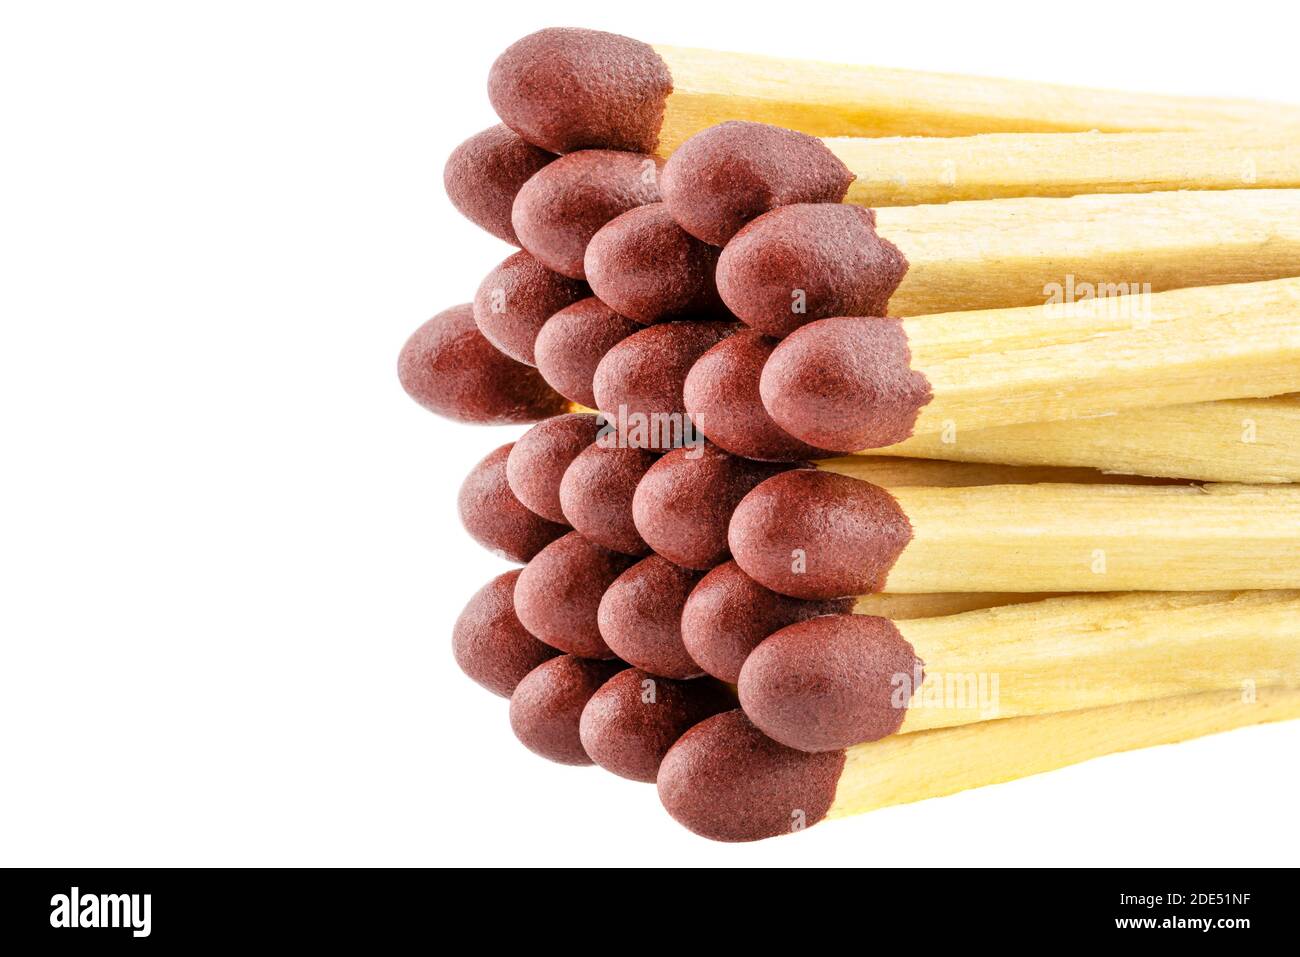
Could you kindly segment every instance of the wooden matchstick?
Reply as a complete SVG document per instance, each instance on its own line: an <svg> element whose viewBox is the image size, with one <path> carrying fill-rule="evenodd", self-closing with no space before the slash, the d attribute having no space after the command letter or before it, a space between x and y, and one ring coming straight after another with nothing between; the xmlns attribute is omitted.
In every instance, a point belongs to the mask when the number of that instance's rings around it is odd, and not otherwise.
<svg viewBox="0 0 1300 957"><path fill-rule="evenodd" d="M846 318L822 320L799 329L774 348L762 371L759 390L764 406L781 429L813 447L849 452L891 445L919 433L988 428L1033 421L1083 418L1134 408L1191 403L1200 400L1266 397L1300 390L1300 278L1204 287L1091 300L1061 317L1053 309L1036 306L899 320Z"/></svg>
<svg viewBox="0 0 1300 957"><path fill-rule="evenodd" d="M1300 190L1220 190L984 200L870 210L843 204L801 204L781 207L758 217L734 235L719 258L716 277L720 294L731 312L760 332L779 337L818 319L842 316L908 316L1066 301L1062 294L1089 289L1111 296L1134 286L1143 292L1274 279L1300 274Z"/></svg>
<svg viewBox="0 0 1300 957"><path fill-rule="evenodd" d="M786 747L765 736L738 709L718 715L692 728L666 753L656 782L661 801L673 818L697 834L719 841L751 841L799 831L826 818L840 818L1026 777L1118 752L1178 742L1238 728L1300 717L1300 688L1260 687L1251 692L1240 689L1178 696L1077 711L1008 719L890 737L839 752L813 754Z"/></svg>
<svg viewBox="0 0 1300 957"><path fill-rule="evenodd" d="M508 48L492 66L488 94L500 118L528 141L555 153L597 147L668 154L692 134L727 119L756 120L823 136L929 135L958 136L988 132L1115 131L1189 130L1226 125L1257 128L1300 121L1300 110L1288 106L1240 100L1178 97L1084 89L1018 81L813 62L647 44L615 34L579 29L546 29L525 37Z"/></svg>
<svg viewBox="0 0 1300 957"><path fill-rule="evenodd" d="M961 137L817 138L792 130L760 123L729 121L702 131L680 146L665 162L659 183L665 205L687 234L714 245L724 245L745 223L777 207L799 203L847 203L868 207L909 205L1015 197L1067 197L1081 194L1294 187L1300 184L1300 131L1278 128L1241 135L1225 135L1224 131L1181 133L1011 133Z"/></svg>
<svg viewBox="0 0 1300 957"><path fill-rule="evenodd" d="M808 751L836 750L896 733L908 733L995 719L1097 707L1182 694L1257 685L1300 684L1300 591L1254 591L1235 593L1133 593L1066 597L942 617L894 621L876 616L834 615L813 618L776 631L753 650L740 672L738 689L741 706L759 729L782 744Z"/></svg>
<svg viewBox="0 0 1300 957"><path fill-rule="evenodd" d="M1053 484L948 488L893 487L890 491L845 476L811 470L793 470L768 478L744 497L731 516L729 540L732 555L746 573L773 591L799 598L828 598L872 592L1033 591L1076 592L1139 590L1181 591L1300 588L1300 488L1293 486L1146 486Z"/></svg>
<svg viewBox="0 0 1300 957"><path fill-rule="evenodd" d="M914 436L901 443L872 451L874 456L908 456L992 463L1087 467L1121 474L1173 477L1212 482L1269 483L1300 483L1300 395L1263 399L1235 400L1146 409L1135 409L1096 418L1017 425L970 432L955 431Z"/></svg>

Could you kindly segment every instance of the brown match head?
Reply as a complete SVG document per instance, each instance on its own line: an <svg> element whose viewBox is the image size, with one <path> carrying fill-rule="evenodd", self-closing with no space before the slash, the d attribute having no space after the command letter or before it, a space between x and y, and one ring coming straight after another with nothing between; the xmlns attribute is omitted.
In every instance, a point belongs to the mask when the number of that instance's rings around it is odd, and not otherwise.
<svg viewBox="0 0 1300 957"><path fill-rule="evenodd" d="M593 381L597 407L613 420L628 444L638 447L664 450L681 444L691 431L686 419L683 394L685 380L692 366L704 352L735 330L733 322L665 322L645 328L624 339L608 351L597 366Z"/></svg>
<svg viewBox="0 0 1300 957"><path fill-rule="evenodd" d="M560 157L533 176L518 192L512 210L512 222L522 246L542 263L557 272L574 279L585 279L584 257L588 243L598 230L625 211L660 200L658 181L659 160L648 155L607 150L586 150Z"/></svg>
<svg viewBox="0 0 1300 957"><path fill-rule="evenodd" d="M650 550L635 526L632 514L633 495L642 477L658 458L656 453L641 449L618 447L616 443L599 439L577 454L563 476L559 489L561 507L568 523L590 541L614 551L633 556L647 555Z"/></svg>
<svg viewBox="0 0 1300 957"><path fill-rule="evenodd" d="M681 631L683 643L691 657L707 674L734 685L739 679L742 667L752 651L771 634L791 624L824 615L847 614L855 604L852 598L811 601L786 597L761 586L742 571L734 561L729 561L708 572L692 591L681 612Z"/></svg>
<svg viewBox="0 0 1300 957"><path fill-rule="evenodd" d="M593 660L562 654L538 666L519 683L510 701L509 720L516 737L530 750L548 760L567 765L589 765L593 763L583 748L580 733L580 722L584 706L603 684L626 667L622 662Z"/></svg>
<svg viewBox="0 0 1300 957"><path fill-rule="evenodd" d="M572 413L552 417L537 424L514 443L507 460L506 473L509 485L516 498L532 511L552 521L567 524L560 501L559 489L565 471L574 458L594 441L600 429L600 419L594 414Z"/></svg>
<svg viewBox="0 0 1300 957"><path fill-rule="evenodd" d="M456 421L481 424L508 424L533 422L565 410L566 400L547 384L538 371L501 353L482 334L475 322L472 304L465 303L439 313L415 331L402 348L398 362L398 375L404 390L427 410Z"/></svg>
<svg viewBox="0 0 1300 957"><path fill-rule="evenodd" d="M650 153L657 145L667 99L674 85L667 64L649 45L621 35L588 29L552 28L536 32L509 46L492 65L488 82L489 100L500 118L526 140L556 153L598 148Z"/></svg>
<svg viewBox="0 0 1300 957"><path fill-rule="evenodd" d="M551 543L570 530L567 525L550 521L525 507L512 492L507 478L507 462L514 443L508 443L491 452L474 467L462 483L458 497L458 510L462 524L474 540L493 553L509 561L523 563L529 561Z"/></svg>
<svg viewBox="0 0 1300 957"><path fill-rule="evenodd" d="M499 123L467 139L452 152L444 168L444 185L449 198L458 211L491 234L513 245L520 245L511 220L513 202L518 191L531 176L555 158L554 154L530 144L506 126Z"/></svg>
<svg viewBox="0 0 1300 957"><path fill-rule="evenodd" d="M832 807L845 760L844 752L809 753L789 748L765 736L737 709L710 717L684 734L662 759L657 779L658 795L669 814L692 832L714 840L732 842L753 841L799 831L822 820Z"/></svg>
<svg viewBox="0 0 1300 957"><path fill-rule="evenodd" d="M462 671L481 686L502 697L510 697L520 681L537 666L559 654L557 650L537 640L519 622L514 609L514 587L521 570L515 569L496 577L481 588L469 601L455 623L452 639L454 657Z"/></svg>
<svg viewBox="0 0 1300 957"><path fill-rule="evenodd" d="M736 234L721 254L716 275L719 292L728 308L748 325L765 334L780 338L815 320L835 316L883 316L888 314L888 303L907 270L907 262L896 246L877 235L872 211L851 205L804 204L781 207L759 217Z"/></svg>
<svg viewBox="0 0 1300 957"><path fill-rule="evenodd" d="M763 463L741 458L705 443L671 451L662 457L645 473L632 498L632 517L641 536L656 553L676 564L699 570L708 570L728 558L728 527L734 507L759 483L790 466L782 464Z"/></svg>
<svg viewBox="0 0 1300 957"><path fill-rule="evenodd" d="M563 276L544 266L528 253L521 251L509 256L485 277L475 295L474 312L476 322L483 335L502 352L520 362L535 366L534 343L543 325L556 312L590 295L590 291L584 282Z"/></svg>
<svg viewBox="0 0 1300 957"><path fill-rule="evenodd" d="M534 557L522 571L515 588L515 608L520 621L531 634L552 647L581 657L606 659L616 657L601 636L597 620L597 613L601 598L608 587L636 559L595 545L575 531L553 542Z"/></svg>
<svg viewBox="0 0 1300 957"><path fill-rule="evenodd" d="M734 510L729 529L730 550L741 569L765 587L794 598L825 599L859 595L883 590L888 573L912 537L912 527L897 501L884 489L849 477L815 470L792 470L773 477L756 486Z"/></svg>
<svg viewBox="0 0 1300 957"><path fill-rule="evenodd" d="M778 341L748 328L731 335L704 353L691 368L684 386L684 405L694 424L711 442L736 455L764 461L796 462L825 457L830 453L800 441L781 429L764 408L759 394L759 380L764 365Z"/></svg>
<svg viewBox="0 0 1300 957"><path fill-rule="evenodd" d="M690 656L683 645L680 626L682 606L703 573L684 569L659 556L650 556L632 566L614 581L601 599L598 614L600 631L607 644L620 658L638 667L667 678L683 679L697 677L703 673L700 667Z"/></svg>
<svg viewBox="0 0 1300 957"><path fill-rule="evenodd" d="M691 235L716 246L723 246L747 223L776 207L804 203L840 204L855 176L817 137L767 124L745 121L728 121L701 131L682 144L666 162L660 182L664 200L677 222Z"/></svg>
<svg viewBox="0 0 1300 957"><path fill-rule="evenodd" d="M559 311L549 318L538 335L535 344L535 358L538 369L547 383L565 398L589 408L596 406L593 382L595 371L601 359L616 344L642 328L641 324L618 314L596 297L589 297Z"/></svg>
<svg viewBox="0 0 1300 957"><path fill-rule="evenodd" d="M738 689L742 707L754 725L779 743L808 752L836 751L859 743L877 740L900 730L911 694L923 676L923 662L889 619L862 615L841 615L816 618L791 625L765 639L751 654L742 669Z"/></svg>
<svg viewBox="0 0 1300 957"><path fill-rule="evenodd" d="M837 318L818 321L793 333L774 349L761 374L759 388L762 403L778 426L799 439L840 452L853 452L895 444L911 436L919 413L933 396L925 375L911 368L911 348L900 320L870 318Z"/></svg>
<svg viewBox="0 0 1300 957"><path fill-rule="evenodd" d="M645 324L684 318L724 317L726 313L715 285L715 273L719 250L691 236L676 223L663 203L653 203L625 212L602 227L589 241L585 256L586 277L596 295L623 315Z"/></svg>
<svg viewBox="0 0 1300 957"><path fill-rule="evenodd" d="M629 668L613 676L589 699L581 715L580 736L584 750L596 764L619 776L642 782L654 782L663 757L682 734L704 719L735 707L735 699L728 689L710 680L677 681L657 676L636 668Z"/></svg>

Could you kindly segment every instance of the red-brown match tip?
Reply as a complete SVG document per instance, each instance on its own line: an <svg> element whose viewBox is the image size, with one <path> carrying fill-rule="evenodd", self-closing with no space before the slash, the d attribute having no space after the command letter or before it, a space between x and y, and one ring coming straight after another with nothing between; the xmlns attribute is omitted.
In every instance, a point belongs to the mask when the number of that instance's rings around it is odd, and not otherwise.
<svg viewBox="0 0 1300 957"><path fill-rule="evenodd" d="M771 635L752 652L742 668L738 688L742 708L755 726L779 743L808 752L835 751L895 733L902 725L913 690L921 684L923 663L892 621L877 616L839 615L812 619L793 624Z"/></svg>
<svg viewBox="0 0 1300 957"><path fill-rule="evenodd" d="M565 410L566 400L547 384L538 371L501 353L483 335L475 322L472 304L465 303L441 312L418 328L404 345L398 360L398 375L404 390L427 410L456 421L481 424L508 424L534 422Z"/></svg>
<svg viewBox="0 0 1300 957"><path fill-rule="evenodd" d="M657 459L657 454L647 450L619 447L613 442L606 443L605 438L615 438L610 432L576 456L562 478L559 491L562 509L569 523L591 541L617 552L634 556L648 555L650 549L637 530L632 517L632 500L639 481Z"/></svg>
<svg viewBox="0 0 1300 957"><path fill-rule="evenodd" d="M778 426L803 441L844 453L889 446L911 436L920 410L933 398L927 377L911 368L911 350L901 321L875 318L837 318L818 321L795 332L774 349L761 373L759 387L762 403Z"/></svg>
<svg viewBox="0 0 1300 957"><path fill-rule="evenodd" d="M531 634L552 647L582 657L606 659L616 657L600 635L597 613L601 598L608 587L635 559L595 545L575 531L553 542L536 555L522 571L515 588L515 608L520 621Z"/></svg>
<svg viewBox="0 0 1300 957"><path fill-rule="evenodd" d="M726 338L703 354L691 368L684 385L684 405L695 427L713 443L736 455L763 461L797 462L825 457L831 453L800 441L779 427L763 406L759 391L760 374L777 341L748 328Z"/></svg>
<svg viewBox="0 0 1300 957"><path fill-rule="evenodd" d="M680 627L683 643L689 655L707 673L720 680L735 684L750 653L768 636L791 624L824 615L846 614L853 608L854 598L844 598L815 601L790 598L764 588L743 572L734 561L729 561L708 572L693 589L682 610Z"/></svg>
<svg viewBox="0 0 1300 957"><path fill-rule="evenodd" d="M548 319L538 335L535 344L535 356L537 367L548 384L564 397L589 408L597 406L593 383L596 368L606 353L618 343L640 329L642 325L617 313L596 297L589 297L561 310Z"/></svg>
<svg viewBox="0 0 1300 957"><path fill-rule="evenodd" d="M506 126L499 123L471 137L453 150L444 168L444 186L451 202L461 214L488 232L513 245L520 245L511 221L512 206L517 192L531 176L555 158L554 154L530 144Z"/></svg>
<svg viewBox="0 0 1300 957"><path fill-rule="evenodd" d="M561 157L539 171L519 190L512 208L512 223L522 246L548 268L574 279L585 279L584 257L588 243L600 228L625 211L660 200L658 181L659 160L648 155L607 150L586 150Z"/></svg>
<svg viewBox="0 0 1300 957"><path fill-rule="evenodd" d="M662 760L656 782L661 802L672 817L693 832L710 839L731 842L753 841L800 831L823 820L833 803L845 760L844 752L808 753L789 748L765 736L737 709L713 716L696 725L677 741Z"/></svg>
<svg viewBox="0 0 1300 957"><path fill-rule="evenodd" d="M521 570L515 569L498 576L482 587L469 601L455 623L452 639L453 653L457 664L467 676L494 694L509 698L522 679L537 666L558 655L559 651L537 640L519 622L514 609L513 590Z"/></svg>
<svg viewBox="0 0 1300 957"><path fill-rule="evenodd" d="M638 667L667 678L684 679L702 675L702 670L686 651L681 635L681 608L702 574L678 566L659 556L649 556L628 569L613 582L602 597L598 611L598 621L602 637L620 658Z"/></svg>
<svg viewBox="0 0 1300 957"><path fill-rule="evenodd" d="M593 382L597 407L615 423L626 444L637 447L664 450L681 444L693 434L685 413L683 392L685 380L692 366L704 352L735 330L735 324L727 322L672 322L649 326L624 339L608 351L597 367Z"/></svg>
<svg viewBox="0 0 1300 957"><path fill-rule="evenodd" d="M462 482L458 497L458 511L463 526L475 541L493 553L509 561L523 563L529 561L548 545L570 530L567 525L550 521L529 509L515 496L509 485L507 474L507 461L513 447L511 443L497 448L478 463Z"/></svg>
<svg viewBox="0 0 1300 957"><path fill-rule="evenodd" d="M735 707L735 699L729 690L710 680L677 681L657 676L637 668L629 668L610 679L589 699L581 715L580 736L584 750L597 765L620 776L642 782L654 782L663 757L680 736L704 719Z"/></svg>
<svg viewBox="0 0 1300 957"><path fill-rule="evenodd" d="M690 234L717 247L726 244L746 223L777 207L801 203L840 204L855 176L819 139L800 132L766 124L746 121L728 121L698 132L679 147L666 162L660 184L664 200L677 222Z"/></svg>
<svg viewBox="0 0 1300 957"><path fill-rule="evenodd" d="M567 765L589 765L594 763L583 748L580 733L581 715L586 704L603 684L626 667L622 662L590 660L569 655L561 655L538 666L520 682L510 699L509 720L516 737L530 750L548 760Z"/></svg>
<svg viewBox="0 0 1300 957"><path fill-rule="evenodd" d="M674 220L663 203L653 203L625 212L602 227L591 239L585 253L585 273L594 293L621 314L645 324L684 318L724 318L727 313L715 286L715 273L719 250L689 235Z"/></svg>
<svg viewBox="0 0 1300 957"><path fill-rule="evenodd" d="M835 316L886 316L890 299L906 272L907 262L899 250L876 233L874 215L870 210L850 205L804 204L781 207L758 217L737 233L721 254L716 275L719 292L730 311L761 333L780 338L815 320Z"/></svg>
<svg viewBox="0 0 1300 957"><path fill-rule="evenodd" d="M574 458L594 441L600 429L600 419L593 414L573 413L546 419L533 427L514 443L507 460L506 473L510 487L517 499L532 511L552 521L569 524L563 513L559 491L564 473Z"/></svg>
<svg viewBox="0 0 1300 957"><path fill-rule="evenodd" d="M488 83L489 98L499 117L526 140L551 151L564 153L593 147L651 153L657 144L667 99L672 90L672 77L665 62L649 45L621 35L588 29L550 28L528 35L507 48L491 67Z"/></svg>
<svg viewBox="0 0 1300 957"><path fill-rule="evenodd" d="M590 291L584 282L563 276L544 266L528 253L521 250L509 256L485 277L475 295L474 312L476 322L483 335L503 353L527 365L535 365L534 343L543 325L556 312L590 295Z"/></svg>
<svg viewBox="0 0 1300 957"><path fill-rule="evenodd" d="M736 457L705 442L668 452L645 473L632 498L632 517L641 536L656 553L679 565L704 571L726 560L728 556L728 527L734 507L759 483L790 466L782 464L763 463Z"/></svg>
<svg viewBox="0 0 1300 957"><path fill-rule="evenodd" d="M741 569L765 587L794 598L825 599L858 595L883 590L888 573L912 537L911 524L896 500L885 489L845 476L809 469L782 472L756 486L734 510L729 529L730 550Z"/></svg>

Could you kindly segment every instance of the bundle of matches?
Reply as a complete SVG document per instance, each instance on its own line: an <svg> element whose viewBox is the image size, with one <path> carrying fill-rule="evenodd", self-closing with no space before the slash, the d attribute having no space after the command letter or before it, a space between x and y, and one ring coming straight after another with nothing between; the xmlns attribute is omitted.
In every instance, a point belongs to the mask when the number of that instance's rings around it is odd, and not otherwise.
<svg viewBox="0 0 1300 957"><path fill-rule="evenodd" d="M472 300L427 321L403 347L398 372L408 394L435 413L470 423L536 425L477 464L460 489L460 518L474 540L520 567L476 593L454 627L455 660L477 683L510 699L510 727L533 753L653 783L672 817L710 839L753 840L799 830L820 820L1025 776L1102 755L1300 715L1300 420L1300 108L1238 101L1181 99L681 50L588 30L542 30L507 49L489 72L489 96L502 121L456 148L443 176L454 206L486 230L518 248L484 278Z"/></svg>

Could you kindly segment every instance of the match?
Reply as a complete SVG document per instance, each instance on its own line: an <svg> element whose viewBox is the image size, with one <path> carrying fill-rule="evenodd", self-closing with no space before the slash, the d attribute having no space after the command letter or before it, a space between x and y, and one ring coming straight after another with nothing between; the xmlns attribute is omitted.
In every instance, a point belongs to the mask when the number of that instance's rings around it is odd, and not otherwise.
<svg viewBox="0 0 1300 957"><path fill-rule="evenodd" d="M444 188L451 202L462 215L489 233L512 245L521 245L512 223L512 206L517 193L533 174L556 158L554 154L529 144L502 123L473 135L453 150L444 167Z"/></svg>
<svg viewBox="0 0 1300 957"><path fill-rule="evenodd" d="M796 131L761 123L730 121L704 130L689 139L667 159L660 177L660 192L673 217L690 235L717 246L724 245L745 223L779 206L801 203L847 203L866 207L911 205L1016 197L1065 197L1086 194L1294 187L1300 185L1300 156L1296 149L1296 132L1274 127L1267 133L1226 134L1223 130L1189 133L1026 133L944 137L836 138L821 140Z"/></svg>
<svg viewBox="0 0 1300 957"><path fill-rule="evenodd" d="M838 750L891 735L1003 718L1098 707L1183 694L1260 685L1300 685L1300 591L1234 593L1136 593L1066 597L933 618L894 621L878 616L834 615L808 619L776 631L755 648L742 667L737 687L745 715L765 734L786 746L813 752Z"/></svg>
<svg viewBox="0 0 1300 957"><path fill-rule="evenodd" d="M1170 697L1086 710L1008 719L889 737L840 752L808 753L779 744L763 734L737 709L706 719L682 736L663 759L656 782L660 799L671 816L694 833L717 841L752 841L801 831L828 818L840 818L1026 777L1115 753L1178 742L1239 728L1300 717L1300 689L1260 686L1251 694L1239 689Z"/></svg>
<svg viewBox="0 0 1300 957"><path fill-rule="evenodd" d="M762 585L791 597L820 599L883 591L914 593L965 591L1193 591L1300 588L1300 488L1287 485L1148 486L1045 484L972 487L880 487L843 475L807 469L787 471L759 483L736 507L729 526L730 553L743 570Z"/></svg>
<svg viewBox="0 0 1300 957"><path fill-rule="evenodd" d="M1127 409L1192 403L1202 400L1268 397L1300 390L1300 278L1265 282L1203 287L1088 301L1080 316L1063 321L1041 305L901 320L848 318L826 319L800 328L775 347L762 370L759 387L762 403L780 428L811 446L848 453L895 444L917 433L983 429L1034 421L1086 418Z"/></svg>
<svg viewBox="0 0 1300 957"><path fill-rule="evenodd" d="M582 29L551 28L523 37L500 55L490 70L488 95L500 119L527 141L557 154L594 147L668 155L693 134L725 120L749 120L783 126L817 136L959 136L990 132L1129 131L1188 130L1225 126L1255 128L1300 121L1300 109L1283 105L1239 100L1179 97L1085 89L1018 81L806 61L646 44L617 34Z"/></svg>
<svg viewBox="0 0 1300 957"><path fill-rule="evenodd" d="M1300 274L1300 190L1236 190L1074 196L1067 198L1017 198L873 209L826 203L782 206L751 221L730 240L719 258L716 273L718 291L733 314L762 333L780 338L817 319L846 316L886 316L902 318L927 314L1045 304L1068 281L1076 288L1109 289L1129 280L1144 292L1276 279Z"/></svg>

